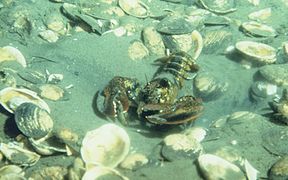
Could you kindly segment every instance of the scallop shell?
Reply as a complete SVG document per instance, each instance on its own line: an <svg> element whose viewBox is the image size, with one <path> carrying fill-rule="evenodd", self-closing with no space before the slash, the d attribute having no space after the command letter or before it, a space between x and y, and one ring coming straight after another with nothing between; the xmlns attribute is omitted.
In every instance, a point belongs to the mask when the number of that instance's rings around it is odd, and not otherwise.
<svg viewBox="0 0 288 180"><path fill-rule="evenodd" d="M234 0L199 0L200 4L206 9L212 12L220 14L224 14L236 11L236 1Z"/></svg>
<svg viewBox="0 0 288 180"><path fill-rule="evenodd" d="M37 163L40 158L40 155L25 149L11 142L7 144L3 143L0 143L0 150L8 160L12 162L13 164L17 164L23 166L31 166Z"/></svg>
<svg viewBox="0 0 288 180"><path fill-rule="evenodd" d="M245 59L250 61L250 60L255 62L259 64L270 64L275 62L276 60L276 49L266 44L250 41L240 41L236 43L235 48L240 54L242 54Z"/></svg>
<svg viewBox="0 0 288 180"><path fill-rule="evenodd" d="M86 164L86 167L98 165L102 165L108 167L114 168L125 158L129 151L130 145L130 139L128 135L125 130L118 126L114 124L106 124L96 129L88 132L87 132L83 140L81 150L81 154L82 158Z"/></svg>
<svg viewBox="0 0 288 180"><path fill-rule="evenodd" d="M28 66L27 65L25 57L23 55L18 49L11 46L5 46L1 48L0 49L0 63L4 61L8 61L15 60L19 63L24 67Z"/></svg>
<svg viewBox="0 0 288 180"><path fill-rule="evenodd" d="M216 52L222 52L225 50L226 44L228 47L228 43L230 43L232 39L232 33L228 31L224 30L210 30L206 32L205 32L203 36L204 36L203 41L204 46L203 49L204 53L209 54L213 54Z"/></svg>
<svg viewBox="0 0 288 180"><path fill-rule="evenodd" d="M38 139L39 138L41 138L45 136L52 131L53 127L53 121L48 112L47 111L32 103L23 103L19 106L18 106L15 112L15 121L19 129L25 136Z"/></svg>
<svg viewBox="0 0 288 180"><path fill-rule="evenodd" d="M267 25L259 23L260 22L253 21L249 21L251 22L245 22L241 24L241 28L240 29L245 33L249 35L250 35L258 37L273 37L277 36L277 33L275 29Z"/></svg>
<svg viewBox="0 0 288 180"><path fill-rule="evenodd" d="M149 16L149 8L142 2L138 0L119 0L118 3L121 9L126 13L132 16L139 18L145 18Z"/></svg>
<svg viewBox="0 0 288 180"><path fill-rule="evenodd" d="M23 103L28 102L36 104L43 109L50 113L50 109L47 103L38 96L37 97L37 93L28 89L8 87L3 89L0 92L0 104L9 112L13 114L17 107Z"/></svg>

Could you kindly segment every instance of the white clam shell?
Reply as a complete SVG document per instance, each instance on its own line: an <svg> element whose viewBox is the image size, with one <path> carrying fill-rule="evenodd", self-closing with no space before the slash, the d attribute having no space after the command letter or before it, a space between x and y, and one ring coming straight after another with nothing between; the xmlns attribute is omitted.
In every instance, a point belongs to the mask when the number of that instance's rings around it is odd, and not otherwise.
<svg viewBox="0 0 288 180"><path fill-rule="evenodd" d="M202 173L205 177L205 179L213 180L220 179L232 179L245 180L246 178L244 174L240 169L240 168L224 159L219 157L215 155L209 154L202 154L198 159L199 166Z"/></svg>
<svg viewBox="0 0 288 180"><path fill-rule="evenodd" d="M5 46L1 48L0 49L0 62L5 61L15 60L24 67L28 66L27 65L26 60L22 53L16 48L11 46Z"/></svg>
<svg viewBox="0 0 288 180"><path fill-rule="evenodd" d="M236 50L240 53L245 56L245 59L253 61L253 60L259 63L266 64L270 64L275 62L276 60L276 49L266 44L250 41L240 41L235 44L235 46Z"/></svg>
<svg viewBox="0 0 288 180"><path fill-rule="evenodd" d="M28 89L22 88L18 88L9 87L2 89L0 92L0 103L8 112L13 113L14 113L17 107L23 103L28 102L33 103L37 105L41 108L46 110L49 114L50 113L50 109L47 103L38 96L37 93Z"/></svg>
<svg viewBox="0 0 288 180"><path fill-rule="evenodd" d="M101 165L112 168L116 167L126 156L128 154L130 146L130 139L128 135L124 129L114 124L106 124L96 129L88 132L87 132L82 142L81 153L82 158L85 163L87 168L92 167L96 165Z"/></svg>

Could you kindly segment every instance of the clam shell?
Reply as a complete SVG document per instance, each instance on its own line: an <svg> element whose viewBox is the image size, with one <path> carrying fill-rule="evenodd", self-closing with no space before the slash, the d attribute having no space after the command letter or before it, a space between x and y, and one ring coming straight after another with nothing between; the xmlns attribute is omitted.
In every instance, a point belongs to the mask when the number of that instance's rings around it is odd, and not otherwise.
<svg viewBox="0 0 288 180"><path fill-rule="evenodd" d="M245 180L246 178L244 174L240 169L240 168L224 159L219 157L215 155L209 154L202 154L198 159L198 161L201 173L202 173L206 180L207 179L232 179Z"/></svg>
<svg viewBox="0 0 288 180"><path fill-rule="evenodd" d="M12 174L16 174L23 175L24 177L23 169L18 166L14 165L4 165L6 166L2 166L0 169L0 174L1 176L3 175Z"/></svg>
<svg viewBox="0 0 288 180"><path fill-rule="evenodd" d="M114 168L125 158L129 151L130 145L130 139L128 135L125 130L118 126L114 124L106 124L94 130L87 132L82 142L81 153L82 158L86 164L86 167L98 165L102 165L108 167Z"/></svg>
<svg viewBox="0 0 288 180"><path fill-rule="evenodd" d="M260 75L266 79L268 81L278 86L287 86L288 84L288 64L280 64L278 65L274 64L276 65L272 64L274 65L265 66L260 68L259 71Z"/></svg>
<svg viewBox="0 0 288 180"><path fill-rule="evenodd" d="M283 43L283 48L284 54L286 57L287 59L288 57L288 41Z"/></svg>
<svg viewBox="0 0 288 180"><path fill-rule="evenodd" d="M202 98L207 101L212 100L214 100L220 97L226 91L227 91L228 84L227 83L223 83L219 81L213 76L211 74L207 73L203 72L205 73L200 73L195 77L194 81L195 93Z"/></svg>
<svg viewBox="0 0 288 180"><path fill-rule="evenodd" d="M275 95L277 92L277 86L273 84L266 82L260 81L258 81L253 83L250 89L250 94L254 101L255 100L259 100L267 98L268 96Z"/></svg>
<svg viewBox="0 0 288 180"><path fill-rule="evenodd" d="M171 35L187 34L192 32L195 28L189 21L182 16L167 16L167 17L163 19L157 24L156 29L158 32Z"/></svg>
<svg viewBox="0 0 288 180"><path fill-rule="evenodd" d="M48 29L49 29L55 32L62 34L64 34L66 30L66 25L64 20L60 13L55 13L57 12L51 14L47 14L46 16L47 18L45 22L45 23Z"/></svg>
<svg viewBox="0 0 288 180"><path fill-rule="evenodd" d="M235 49L240 53L241 53L246 60L253 61L259 64L270 64L275 62L276 60L276 49L266 44L250 41L240 41L235 44Z"/></svg>
<svg viewBox="0 0 288 180"><path fill-rule="evenodd" d="M27 65L26 60L22 53L16 48L11 46L5 46L1 48L0 49L0 63L4 61L16 60L19 63L24 67L28 66Z"/></svg>
<svg viewBox="0 0 288 180"><path fill-rule="evenodd" d="M135 61L144 59L146 57L149 55L149 51L148 50L141 41L137 40L134 40L130 45L128 49L128 54L129 58Z"/></svg>
<svg viewBox="0 0 288 180"><path fill-rule="evenodd" d="M270 128L270 129L263 132L262 137L262 146L269 152L275 155L283 156L288 155L288 142L287 140L288 136L288 132L287 128L281 128L278 127L274 128Z"/></svg>
<svg viewBox="0 0 288 180"><path fill-rule="evenodd" d="M270 7L268 8L263 9L250 13L248 16L248 18L252 20L258 21L261 20L259 21L264 21L268 19L270 16L271 18L271 15L272 11Z"/></svg>
<svg viewBox="0 0 288 180"><path fill-rule="evenodd" d="M241 28L240 29L245 33L249 35L261 37L273 37L277 36L277 33L275 29L267 25L259 23L260 22L253 21L249 21L251 22L245 22L241 24Z"/></svg>
<svg viewBox="0 0 288 180"><path fill-rule="evenodd" d="M203 141L207 134L207 130L208 131L206 128L198 126L196 126L186 129L185 130L183 133L185 135L189 138L191 139L195 139L196 141L201 142Z"/></svg>
<svg viewBox="0 0 288 180"><path fill-rule="evenodd" d="M199 0L200 4L206 9L212 12L220 14L224 14L236 11L236 1L234 0Z"/></svg>
<svg viewBox="0 0 288 180"><path fill-rule="evenodd" d="M61 141L55 136L52 135L52 132L44 137L37 140L30 138L28 139L30 143L33 148L38 154L45 155L51 155L57 153L66 153L68 154L65 144Z"/></svg>
<svg viewBox="0 0 288 180"><path fill-rule="evenodd" d="M48 112L47 111L32 103L23 103L19 106L18 106L15 112L15 121L19 129L25 136L38 139L39 138L41 138L45 136L52 131L53 127L53 121Z"/></svg>
<svg viewBox="0 0 288 180"><path fill-rule="evenodd" d="M145 18L149 16L149 8L142 2L138 0L119 0L118 3L118 4L123 11L128 14L135 17L140 18Z"/></svg>
<svg viewBox="0 0 288 180"><path fill-rule="evenodd" d="M288 156L284 156L274 163L274 164L271 168L269 172L269 179L273 180L282 179L288 179Z"/></svg>
<svg viewBox="0 0 288 180"><path fill-rule="evenodd" d="M120 174L117 170L110 168L102 166L95 166L95 167L88 169L84 174L82 178L82 180L106 179L116 179L129 180L128 178ZM108 177L105 177L106 176Z"/></svg>
<svg viewBox="0 0 288 180"><path fill-rule="evenodd" d="M164 139L164 143L162 148L161 153L164 158L169 161L173 161L181 159L186 159L188 158L194 160L199 156L202 151L202 145L194 138L190 138L187 136L183 134L173 134L166 136Z"/></svg>
<svg viewBox="0 0 288 180"><path fill-rule="evenodd" d="M165 47L160 34L158 33L154 27L148 26L150 27L145 27L142 32L142 37L144 45L148 48L151 53L157 55L164 55L165 51Z"/></svg>
<svg viewBox="0 0 288 180"><path fill-rule="evenodd" d="M4 143L0 143L0 150L8 160L12 162L13 164L17 164L23 166L31 166L37 163L40 158L40 155L25 149L11 142L11 143L6 144Z"/></svg>
<svg viewBox="0 0 288 180"><path fill-rule="evenodd" d="M223 52L230 42L231 42L232 38L232 33L228 31L224 30L209 30L203 34L203 43L204 47L203 48L203 52L207 54L213 54L217 52Z"/></svg>
<svg viewBox="0 0 288 180"><path fill-rule="evenodd" d="M47 103L38 96L37 93L28 89L8 87L3 89L0 92L0 104L9 112L13 114L17 107L23 103L28 102L33 103L50 113L50 109Z"/></svg>

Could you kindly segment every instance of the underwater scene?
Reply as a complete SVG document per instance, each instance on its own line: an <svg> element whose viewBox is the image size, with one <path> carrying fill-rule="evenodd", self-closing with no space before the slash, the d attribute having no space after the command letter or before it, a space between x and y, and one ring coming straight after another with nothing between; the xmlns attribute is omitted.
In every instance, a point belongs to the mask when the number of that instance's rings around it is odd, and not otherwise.
<svg viewBox="0 0 288 180"><path fill-rule="evenodd" d="M288 180L288 0L74 0L0 0L0 180L156 180L160 179L173 180Z"/></svg>

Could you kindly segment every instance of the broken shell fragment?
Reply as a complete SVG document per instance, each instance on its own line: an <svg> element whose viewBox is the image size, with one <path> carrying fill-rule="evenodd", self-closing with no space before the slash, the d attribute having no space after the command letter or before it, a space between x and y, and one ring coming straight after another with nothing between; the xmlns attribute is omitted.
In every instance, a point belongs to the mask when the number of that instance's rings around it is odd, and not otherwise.
<svg viewBox="0 0 288 180"><path fill-rule="evenodd" d="M88 132L87 132L83 140L81 150L81 154L82 158L86 164L86 168L92 167L96 165L102 165L108 167L114 168L125 158L129 151L130 145L130 139L128 135L125 130L118 126L114 124L106 124L96 129Z"/></svg>
<svg viewBox="0 0 288 180"><path fill-rule="evenodd" d="M11 46L5 46L1 48L0 49L0 63L4 61L8 61L15 60L24 67L28 66L27 65L26 60L23 55L18 49Z"/></svg>
<svg viewBox="0 0 288 180"><path fill-rule="evenodd" d="M50 43L54 43L58 41L59 37L59 34L51 30L45 30L41 32L40 31L39 36L44 40L45 40Z"/></svg>
<svg viewBox="0 0 288 180"><path fill-rule="evenodd" d="M44 98L55 101L67 99L66 98L68 94L67 91L66 91L60 87L56 85L52 84L44 84L39 87L39 95Z"/></svg>
<svg viewBox="0 0 288 180"><path fill-rule="evenodd" d="M260 22L253 21L249 21L251 22L245 22L241 24L241 28L240 29L245 33L249 35L250 35L258 37L273 37L277 36L277 33L275 29L267 25L259 23Z"/></svg>
<svg viewBox="0 0 288 180"><path fill-rule="evenodd" d="M3 143L0 143L0 150L6 158L14 164L17 164L23 166L31 166L37 163L40 158L40 155L25 149L14 143L11 142L7 144Z"/></svg>
<svg viewBox="0 0 288 180"><path fill-rule="evenodd" d="M78 152L78 153L80 152L80 148L81 142L79 142L80 140L79 136L74 132L71 130L67 128L63 128L58 130L55 132L55 135L58 139L66 144L67 153L68 155L68 150L72 151L71 152L71 154L75 153L74 151Z"/></svg>
<svg viewBox="0 0 288 180"><path fill-rule="evenodd" d="M120 167L124 169L133 170L135 170L141 167L142 166L143 166L149 162L149 160L144 154L138 153L132 153L134 154L130 154L121 162Z"/></svg>
<svg viewBox="0 0 288 180"><path fill-rule="evenodd" d="M149 55L149 51L148 50L141 41L136 40L132 42L131 43L128 49L128 55L130 59L134 60L134 61L143 59Z"/></svg>
<svg viewBox="0 0 288 180"><path fill-rule="evenodd" d="M52 166L48 167L45 167L35 171L30 175L29 179L47 179L49 176L49 179L62 180L66 179L65 178L65 177L68 173L67 169L65 167L57 166Z"/></svg>
<svg viewBox="0 0 288 180"><path fill-rule="evenodd" d="M48 29L49 29L60 34L64 34L65 33L67 29L66 30L66 25L60 13L51 13L53 14L48 14L48 16L45 23Z"/></svg>
<svg viewBox="0 0 288 180"><path fill-rule="evenodd" d="M47 103L38 96L37 93L28 89L22 88L18 88L9 87L2 89L0 92L0 103L8 112L13 113L19 105L26 102L33 103L40 107L40 108L44 109L49 113L50 113L50 109Z"/></svg>
<svg viewBox="0 0 288 180"><path fill-rule="evenodd" d="M246 178L244 174L240 169L240 168L224 159L219 157L215 155L209 154L203 154L198 158L198 162L200 169L200 170L205 178L206 179L232 179L245 180Z"/></svg>
<svg viewBox="0 0 288 180"><path fill-rule="evenodd" d="M144 4L144 3L139 0L119 0L118 3L118 4L123 11L128 14L135 17L140 18L145 18L149 16L149 10L148 6Z"/></svg>
<svg viewBox="0 0 288 180"><path fill-rule="evenodd" d="M245 59L245 60L253 62L257 64L271 64L275 62L276 60L276 49L266 44L250 41L240 41L235 44L235 48Z"/></svg>
<svg viewBox="0 0 288 180"><path fill-rule="evenodd" d="M19 106L18 106L15 112L15 121L19 130L26 136L32 138L37 138L35 139L41 138L45 136L52 131L53 127L53 121L48 112L47 111L32 103L23 103Z"/></svg>

